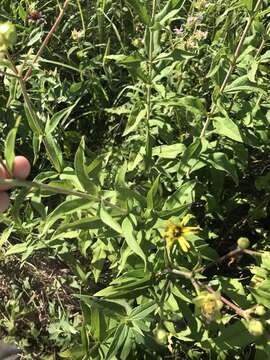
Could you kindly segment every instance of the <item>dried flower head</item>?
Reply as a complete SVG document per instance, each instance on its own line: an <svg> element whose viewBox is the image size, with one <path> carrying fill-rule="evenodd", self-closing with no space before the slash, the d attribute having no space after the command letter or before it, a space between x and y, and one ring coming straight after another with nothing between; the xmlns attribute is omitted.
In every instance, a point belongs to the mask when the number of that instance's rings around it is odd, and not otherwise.
<svg viewBox="0 0 270 360"><path fill-rule="evenodd" d="M209 293L206 291L202 291L193 301L195 305L195 310L197 314L201 314L208 322L211 322L217 320L220 315L220 311L223 305L222 301L221 300L221 296L219 292L213 293Z"/></svg>
<svg viewBox="0 0 270 360"><path fill-rule="evenodd" d="M198 23L202 21L203 20L203 16L201 15L197 15L199 16L188 16L186 23L186 25L190 27L191 26L192 26L196 23Z"/></svg>
<svg viewBox="0 0 270 360"><path fill-rule="evenodd" d="M41 11L34 9L31 11L29 11L28 17L29 21L35 23L39 23L43 21L44 21L45 17Z"/></svg>
<svg viewBox="0 0 270 360"><path fill-rule="evenodd" d="M199 41L201 40L205 40L207 38L208 34L208 32L206 31L197 30L194 35L194 38Z"/></svg>

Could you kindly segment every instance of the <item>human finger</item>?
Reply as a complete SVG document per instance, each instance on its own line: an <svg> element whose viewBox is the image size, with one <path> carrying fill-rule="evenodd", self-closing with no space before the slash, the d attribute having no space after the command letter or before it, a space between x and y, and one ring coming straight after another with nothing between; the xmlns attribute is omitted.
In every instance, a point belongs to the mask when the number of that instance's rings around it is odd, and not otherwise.
<svg viewBox="0 0 270 360"><path fill-rule="evenodd" d="M16 156L14 161L13 170L13 176L18 179L21 180L25 180L28 176L30 174L31 168L30 161L29 163L28 159L23 156ZM9 179L10 177L9 173L7 171L3 165L1 163L0 168L0 180L3 179ZM9 189L12 187L9 185L0 185L0 191L4 191Z"/></svg>
<svg viewBox="0 0 270 360"><path fill-rule="evenodd" d="M29 175L31 170L31 166L30 163L26 157L22 156L16 156L14 161L13 172L14 177L20 180L25 180Z"/></svg>
<svg viewBox="0 0 270 360"><path fill-rule="evenodd" d="M10 201L8 194L5 192L0 192L0 212L2 212L6 211L9 205Z"/></svg>

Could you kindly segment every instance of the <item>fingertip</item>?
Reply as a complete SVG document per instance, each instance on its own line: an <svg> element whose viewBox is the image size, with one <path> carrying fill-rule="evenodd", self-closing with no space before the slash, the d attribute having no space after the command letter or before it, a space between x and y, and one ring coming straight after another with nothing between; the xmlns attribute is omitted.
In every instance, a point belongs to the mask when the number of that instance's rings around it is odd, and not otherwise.
<svg viewBox="0 0 270 360"><path fill-rule="evenodd" d="M25 180L29 175L31 170L31 166L29 161L28 160L28 159L23 156L16 156L14 162L13 173L14 177L20 180Z"/></svg>
<svg viewBox="0 0 270 360"><path fill-rule="evenodd" d="M0 164L0 180L4 180L10 178L9 174L8 173L5 168L4 168L2 164ZM6 185L0 185L0 191L5 191L11 188L9 187L11 186Z"/></svg>
<svg viewBox="0 0 270 360"><path fill-rule="evenodd" d="M0 192L0 213L6 211L8 209L10 201L8 194L5 192Z"/></svg>

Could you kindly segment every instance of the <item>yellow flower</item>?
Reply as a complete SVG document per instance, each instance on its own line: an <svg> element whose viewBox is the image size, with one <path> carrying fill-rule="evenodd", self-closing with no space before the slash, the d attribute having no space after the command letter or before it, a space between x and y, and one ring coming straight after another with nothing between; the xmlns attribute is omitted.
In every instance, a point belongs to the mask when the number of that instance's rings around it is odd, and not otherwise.
<svg viewBox="0 0 270 360"><path fill-rule="evenodd" d="M201 229L198 227L185 226L188 221L190 217L190 215L186 215L178 224L175 224L171 222L166 227L164 236L166 241L167 247L170 250L176 240L179 244L183 252L188 252L191 246L187 240L186 237L188 235L195 234Z"/></svg>

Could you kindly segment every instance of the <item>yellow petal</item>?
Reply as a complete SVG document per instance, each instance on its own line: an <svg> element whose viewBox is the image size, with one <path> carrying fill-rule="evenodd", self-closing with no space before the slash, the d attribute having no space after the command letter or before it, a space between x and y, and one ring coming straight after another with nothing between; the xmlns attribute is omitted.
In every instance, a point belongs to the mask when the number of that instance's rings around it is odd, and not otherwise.
<svg viewBox="0 0 270 360"><path fill-rule="evenodd" d="M188 221L190 217L190 214L188 214L184 216L180 222L180 226L184 226Z"/></svg>
<svg viewBox="0 0 270 360"><path fill-rule="evenodd" d="M181 248L184 252L188 252L189 248L191 247L187 240L182 236L178 238L178 241Z"/></svg>
<svg viewBox="0 0 270 360"><path fill-rule="evenodd" d="M170 238L166 238L166 244L169 251L172 247L174 242L174 239Z"/></svg>
<svg viewBox="0 0 270 360"><path fill-rule="evenodd" d="M187 234L195 234L199 232L200 230L200 228L198 227L183 227L182 232L182 233Z"/></svg>

